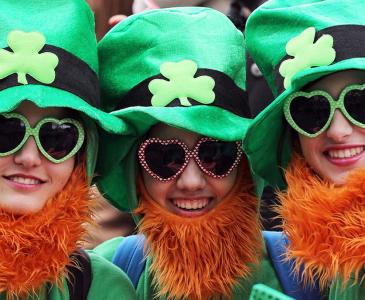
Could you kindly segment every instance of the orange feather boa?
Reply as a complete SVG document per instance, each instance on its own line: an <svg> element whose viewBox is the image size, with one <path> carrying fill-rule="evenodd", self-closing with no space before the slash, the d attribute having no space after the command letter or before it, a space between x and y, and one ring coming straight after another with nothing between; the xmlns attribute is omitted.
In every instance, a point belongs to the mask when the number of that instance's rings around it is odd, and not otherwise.
<svg viewBox="0 0 365 300"><path fill-rule="evenodd" d="M158 297L166 295L168 299L181 299L198 300L214 298L221 295L230 296L233 286L237 284L239 278L249 277L252 265L258 263L262 242L258 217L258 200L252 193L251 177L249 173L239 174L237 181L227 197L212 210L205 215L193 218L186 218L170 213L149 197L141 179L139 181L140 206L135 210L136 214L144 216L139 225L139 232L146 236L150 251L148 255L152 256L151 271L154 275L153 283L158 287Z"/></svg>
<svg viewBox="0 0 365 300"><path fill-rule="evenodd" d="M36 214L17 216L0 209L0 292L7 292L7 299L24 298L29 295L37 293L43 284L47 282L61 286L61 277L66 275L66 266L72 263L69 257L77 248L78 243L85 232L83 224L91 222L90 202L91 196L84 167L76 167L64 189L47 202L44 208Z"/></svg>
<svg viewBox="0 0 365 300"><path fill-rule="evenodd" d="M287 254L288 259L295 258L295 270L298 271L303 264L304 268L303 279L306 283L311 283L318 277L321 289L326 287L339 275L342 279L345 287L352 275L356 282L363 279L362 271L365 265L365 170L355 170L347 177L346 184L342 186L337 186L319 178L307 165L304 159L296 154L286 172L286 179L289 187L286 192L278 193L281 203L277 209L278 213L284 218L283 229L290 241Z"/></svg>

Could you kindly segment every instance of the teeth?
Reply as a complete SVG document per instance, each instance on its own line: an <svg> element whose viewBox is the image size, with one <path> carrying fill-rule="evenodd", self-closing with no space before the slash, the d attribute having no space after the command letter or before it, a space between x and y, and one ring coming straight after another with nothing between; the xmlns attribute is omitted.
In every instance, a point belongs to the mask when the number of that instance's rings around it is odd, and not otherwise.
<svg viewBox="0 0 365 300"><path fill-rule="evenodd" d="M174 199L173 201L174 205L182 209L193 210L201 209L205 207L209 202L209 200L207 199L195 200L185 200L177 199L179 200Z"/></svg>
<svg viewBox="0 0 365 300"><path fill-rule="evenodd" d="M11 177L9 177L9 181L10 180L17 183L29 185L34 185L39 184L42 182L39 180L31 178L27 178L15 176Z"/></svg>
<svg viewBox="0 0 365 300"><path fill-rule="evenodd" d="M329 150L328 153L331 158L349 158L359 154L364 150L363 147L356 147L348 149L333 150Z"/></svg>

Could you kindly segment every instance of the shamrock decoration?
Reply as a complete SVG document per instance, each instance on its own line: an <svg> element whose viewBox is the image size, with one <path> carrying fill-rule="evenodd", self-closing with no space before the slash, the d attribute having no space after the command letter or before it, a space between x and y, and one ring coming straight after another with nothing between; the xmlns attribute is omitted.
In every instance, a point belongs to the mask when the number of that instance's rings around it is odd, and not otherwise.
<svg viewBox="0 0 365 300"><path fill-rule="evenodd" d="M155 79L148 84L149 89L153 95L151 102L153 106L161 107L166 106L175 99L178 98L182 106L192 106L188 99L189 97L203 104L209 104L213 102L215 98L215 94L213 90L215 83L214 79L208 76L201 76L194 78L194 76L198 68L196 62L189 60L185 60L177 63L169 62L163 63L160 67L161 74L171 80Z"/></svg>
<svg viewBox="0 0 365 300"><path fill-rule="evenodd" d="M45 38L40 32L32 32L28 33L16 30L9 33L7 40L8 44L13 51L13 53L4 49L0 49L0 80L12 74L17 73L18 77L18 82L22 84L27 84L26 74L28 74L37 80L43 83L48 84L52 83L55 79L55 69L59 61L57 56L53 53L47 52L39 54L39 51L45 46Z"/></svg>
<svg viewBox="0 0 365 300"><path fill-rule="evenodd" d="M300 71L308 69L314 66L326 66L331 64L335 59L336 53L333 47L333 37L327 34L321 36L314 44L315 32L315 27L309 27L300 34L289 41L286 46L287 55L288 54L295 57L292 59L288 59L282 62L279 69L280 74L284 77L284 87L286 88L290 87L292 78L294 75Z"/></svg>

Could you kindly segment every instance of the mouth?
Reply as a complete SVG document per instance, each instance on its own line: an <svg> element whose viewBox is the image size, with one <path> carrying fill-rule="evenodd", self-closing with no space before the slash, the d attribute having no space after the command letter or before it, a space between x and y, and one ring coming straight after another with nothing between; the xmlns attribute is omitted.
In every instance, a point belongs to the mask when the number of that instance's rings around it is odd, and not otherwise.
<svg viewBox="0 0 365 300"><path fill-rule="evenodd" d="M177 207L181 209L192 211L193 211L205 208L208 204L209 203L209 199L205 198L206 199L193 200L189 200L177 199L173 200L173 204Z"/></svg>
<svg viewBox="0 0 365 300"><path fill-rule="evenodd" d="M214 198L212 197L203 197L199 198L176 198L170 199L170 203L171 203L173 207L172 208L173 212L179 215L186 217L194 217L202 215L209 211L214 205Z"/></svg>
<svg viewBox="0 0 365 300"><path fill-rule="evenodd" d="M358 146L360 147L355 147L343 149L337 149L329 150L325 152L330 158L351 158L357 155L358 155L364 151L364 147L362 146Z"/></svg>
<svg viewBox="0 0 365 300"><path fill-rule="evenodd" d="M17 175L3 176L6 180L7 180L12 182L18 185L29 186L34 186L39 185L45 183L45 181L35 177L29 176L20 175L16 174Z"/></svg>
<svg viewBox="0 0 365 300"><path fill-rule="evenodd" d="M341 165L345 165L352 164L359 160L364 152L364 146L343 146L345 147L334 148L330 148L324 152L324 154L329 160L335 164Z"/></svg>

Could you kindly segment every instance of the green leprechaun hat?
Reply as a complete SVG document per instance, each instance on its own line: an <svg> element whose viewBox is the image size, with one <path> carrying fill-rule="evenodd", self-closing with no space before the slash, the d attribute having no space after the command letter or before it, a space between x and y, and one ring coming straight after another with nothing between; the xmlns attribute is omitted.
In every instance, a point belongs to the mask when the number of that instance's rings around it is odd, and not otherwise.
<svg viewBox="0 0 365 300"><path fill-rule="evenodd" d="M121 210L130 210L135 208L137 204L136 190L137 162L137 145L152 126L159 122L198 133L205 136L227 141L242 140L251 121L245 93L245 55L243 34L237 30L228 18L219 12L208 8L187 7L153 10L131 16L113 28L99 43L100 74L102 95L106 111L113 111L113 115L117 116L126 122L130 134L116 138L112 142L102 141L104 150L100 152L97 170L101 176L97 181L98 186L106 198Z"/></svg>
<svg viewBox="0 0 365 300"><path fill-rule="evenodd" d="M28 100L40 107L61 107L70 108L82 113L83 120L87 128L87 172L91 177L96 162L97 138L95 122L106 130L117 133L123 130L123 122L116 118L98 109L100 105L99 86L97 75L98 71L97 46L94 30L94 21L92 12L84 0L59 0L55 1L41 0L34 1L12 0L0 1L0 65L0 113L13 111L23 100Z"/></svg>
<svg viewBox="0 0 365 300"><path fill-rule="evenodd" d="M362 0L349 0L345 2L337 0L273 0L265 3L252 13L248 20L246 28L247 49L267 80L276 98L254 121L246 136L244 146L251 163L254 172L273 185L285 188L282 172L291 158L291 147L289 126L284 117L283 106L288 96L304 87L309 83L334 72L351 69L365 70L365 20L363 16L365 12L365 6Z"/></svg>

